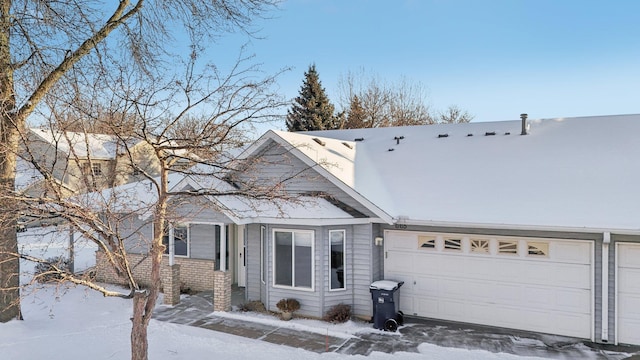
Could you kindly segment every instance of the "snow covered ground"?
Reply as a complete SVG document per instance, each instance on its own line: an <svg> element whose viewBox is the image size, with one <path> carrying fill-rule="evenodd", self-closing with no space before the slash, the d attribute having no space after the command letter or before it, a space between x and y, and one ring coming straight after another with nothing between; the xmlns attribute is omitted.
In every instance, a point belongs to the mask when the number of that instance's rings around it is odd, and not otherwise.
<svg viewBox="0 0 640 360"><path fill-rule="evenodd" d="M128 299L106 298L99 294L83 288L37 284L28 286L23 293L22 307L25 320L0 324L0 359L40 360L45 359L130 359L129 343L131 303ZM509 354L441 347L425 343L419 346L419 353L401 353L388 354L375 352L368 356L327 353L322 354L221 333L200 328L152 320L149 329L149 358L154 359L201 359L205 358L283 360L292 359L392 359L396 360L423 359L476 359L480 360L523 359L534 359ZM331 326L324 322L311 320L299 320L285 322L263 315L252 315L245 313L232 313L225 316L242 317L251 317L250 321L277 322L278 326L288 326L307 331L331 332L332 336L341 335L347 337L360 332L371 331L370 325L351 323ZM50 256L66 253L69 235L56 237L48 229L39 229L20 234L20 245L25 252ZM94 247L79 242L76 252L78 256L77 263L80 268L91 265ZM29 271L34 265L24 263L22 279L27 282Z"/></svg>

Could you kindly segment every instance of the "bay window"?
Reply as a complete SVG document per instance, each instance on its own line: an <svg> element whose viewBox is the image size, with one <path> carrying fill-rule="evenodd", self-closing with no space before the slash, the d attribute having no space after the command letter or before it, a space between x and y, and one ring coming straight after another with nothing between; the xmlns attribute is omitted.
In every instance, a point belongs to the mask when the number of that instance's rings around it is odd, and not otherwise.
<svg viewBox="0 0 640 360"><path fill-rule="evenodd" d="M274 285L279 286L306 289L313 289L314 265L314 240L313 231L297 230L274 230L274 266Z"/></svg>

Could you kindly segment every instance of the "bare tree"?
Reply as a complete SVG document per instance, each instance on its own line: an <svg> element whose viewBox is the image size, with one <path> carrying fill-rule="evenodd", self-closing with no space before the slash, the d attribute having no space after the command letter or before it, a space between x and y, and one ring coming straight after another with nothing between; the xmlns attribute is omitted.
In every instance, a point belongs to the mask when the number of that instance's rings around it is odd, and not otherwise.
<svg viewBox="0 0 640 360"><path fill-rule="evenodd" d="M380 79L376 76L369 76L362 71L358 73L349 73L339 79L340 102L346 114L346 121L342 124L342 128L354 128L423 125L432 124L451 121L450 116L459 116L455 118L459 122L467 122L471 120L472 116L456 107L449 107L448 112L435 114L428 105L427 92L420 83L415 83L403 78L396 82L388 82Z"/></svg>
<svg viewBox="0 0 640 360"><path fill-rule="evenodd" d="M86 0L48 2L20 0L1 0L0 5L0 198L0 322L21 318L20 308L19 265L16 231L18 215L25 211L59 215L78 228L115 248L119 241L116 234L93 213L78 217L84 208L68 199L50 169L40 165L38 154L27 151L25 157L43 177L45 191L40 198L21 198L15 183L17 157L28 143L26 129L29 117L40 123L45 119L64 118L61 114L79 107L97 116L92 106L112 109L122 107L116 111L125 114L133 114L141 119L155 119L156 123L149 123L142 127L145 140L154 145L162 166L169 167L179 155L180 146L166 140L169 131L158 130L180 122L193 109L210 101L204 93L228 96L234 101L220 97L218 111L224 118L227 114L242 115L245 120L261 115L262 107L249 101L242 106L235 101L237 94L229 91L245 82L227 82L243 73L237 68L232 71L235 76L220 78L219 87L190 97L177 98L178 90L167 85L162 91L158 89L157 83L180 84L170 80L174 66L184 53L188 61L203 50L203 46L225 32L238 30L252 33L251 23L273 7L276 1L268 0L207 1L193 0L161 1L121 1L109 3ZM132 339L132 358L141 359L147 356L146 329L157 294L157 283L144 291L133 282L129 296L135 298ZM133 98L118 88L111 100L114 104L90 101L111 85L131 82L151 81L154 86L142 88L136 96L147 101L135 103ZM165 108L174 108L186 100L188 105L178 113L155 113L156 117L149 117L151 110L140 111L141 105L156 105L160 93L176 102ZM154 182L159 194L158 206L154 209L161 219L165 211L167 185L165 176ZM200 81L192 70L181 84L183 89ZM160 257L162 245L154 239L151 256ZM259 93L265 88L247 80L248 87L239 87ZM126 273L128 267L116 257L111 262ZM190 42L189 50L171 44L183 43L185 38ZM219 112L230 108L245 108L241 111ZM85 283L89 287L114 295L104 289ZM121 144L126 153L128 145L123 136ZM127 98L126 107L121 101ZM210 120L220 120L219 116Z"/></svg>
<svg viewBox="0 0 640 360"><path fill-rule="evenodd" d="M450 105L444 112L440 112L438 118L439 118L439 122L444 123L466 123L470 122L474 117L466 111L461 109L455 105Z"/></svg>
<svg viewBox="0 0 640 360"><path fill-rule="evenodd" d="M37 196L16 192L9 196L2 194L1 202L10 196L23 212L33 217L54 217L62 220L95 244L116 273L125 280L127 291L121 292L108 289L88 277L77 275L54 263L47 274L61 280L88 287L106 295L133 299L131 343L133 359L147 359L147 328L161 288L160 270L164 251L163 237L168 221L179 221L178 215L172 212L169 205L180 201L180 197L211 196L240 196L256 200L287 199L286 195L277 184L262 185L250 178L236 179L234 187L225 182L234 169L251 169L251 160L234 160L229 154L247 142L246 128L257 122L273 119L275 110L286 104L268 90L276 77L255 78L255 66L242 67L248 58L240 58L233 72L224 76L211 67L205 67L200 76L194 72L197 57L193 56L183 77L161 81L153 79L122 76L94 101L101 102L111 93L109 104L114 107L114 113L129 114L125 117L136 124L121 130L119 122L106 122L99 124L113 134L121 158L116 158L117 168L141 174L146 181L68 197L54 174L56 164L43 161L29 139L28 130L19 132L21 149L20 158L38 170L44 180L46 191ZM75 119L69 123L57 117L51 107L51 127L59 132L59 147L74 142L79 144L69 156L68 163L85 162L82 149L92 147L90 134L71 140L65 131L68 125L78 131ZM135 265L127 255L132 241L143 247L151 265L149 277L143 281L133 276ZM138 229L131 229L137 214L152 213L153 237L143 237ZM198 188L171 189L170 176L192 176L207 185ZM152 158L159 171L153 172L140 165L136 153L141 145L149 151L147 155ZM96 175L89 172L78 175L80 181L91 183ZM42 263L47 260L27 257L31 261ZM147 195L140 198L140 190ZM70 165L64 170L71 171Z"/></svg>

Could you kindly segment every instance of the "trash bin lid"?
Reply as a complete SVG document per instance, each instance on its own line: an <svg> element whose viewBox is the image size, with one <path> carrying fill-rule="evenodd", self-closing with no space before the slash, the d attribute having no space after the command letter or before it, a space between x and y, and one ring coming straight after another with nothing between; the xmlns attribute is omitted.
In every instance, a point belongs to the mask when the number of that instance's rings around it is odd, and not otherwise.
<svg viewBox="0 0 640 360"><path fill-rule="evenodd" d="M374 282L370 285L370 289L377 290L386 290L388 291L395 290L401 286L404 282L400 282L392 280L380 280Z"/></svg>

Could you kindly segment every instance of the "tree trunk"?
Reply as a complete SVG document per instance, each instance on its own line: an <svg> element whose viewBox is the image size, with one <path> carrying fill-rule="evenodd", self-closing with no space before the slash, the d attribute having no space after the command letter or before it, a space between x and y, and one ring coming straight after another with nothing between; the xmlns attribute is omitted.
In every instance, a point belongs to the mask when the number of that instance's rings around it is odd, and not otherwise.
<svg viewBox="0 0 640 360"><path fill-rule="evenodd" d="M10 54L10 38L11 18L10 13L11 0L1 0L0 5L0 193L3 199L0 205L0 322L6 322L15 319L21 319L20 302L19 260L17 256L18 247L16 230L18 213L11 196L4 196L11 194L15 188L16 153L18 145L18 131L23 125L23 119L15 117L15 96L13 86L13 67Z"/></svg>
<svg viewBox="0 0 640 360"><path fill-rule="evenodd" d="M134 294L133 303L133 310L131 338L131 360L148 360L148 347L147 328L148 322L145 321L145 310L148 299L148 294L145 292L139 291Z"/></svg>

